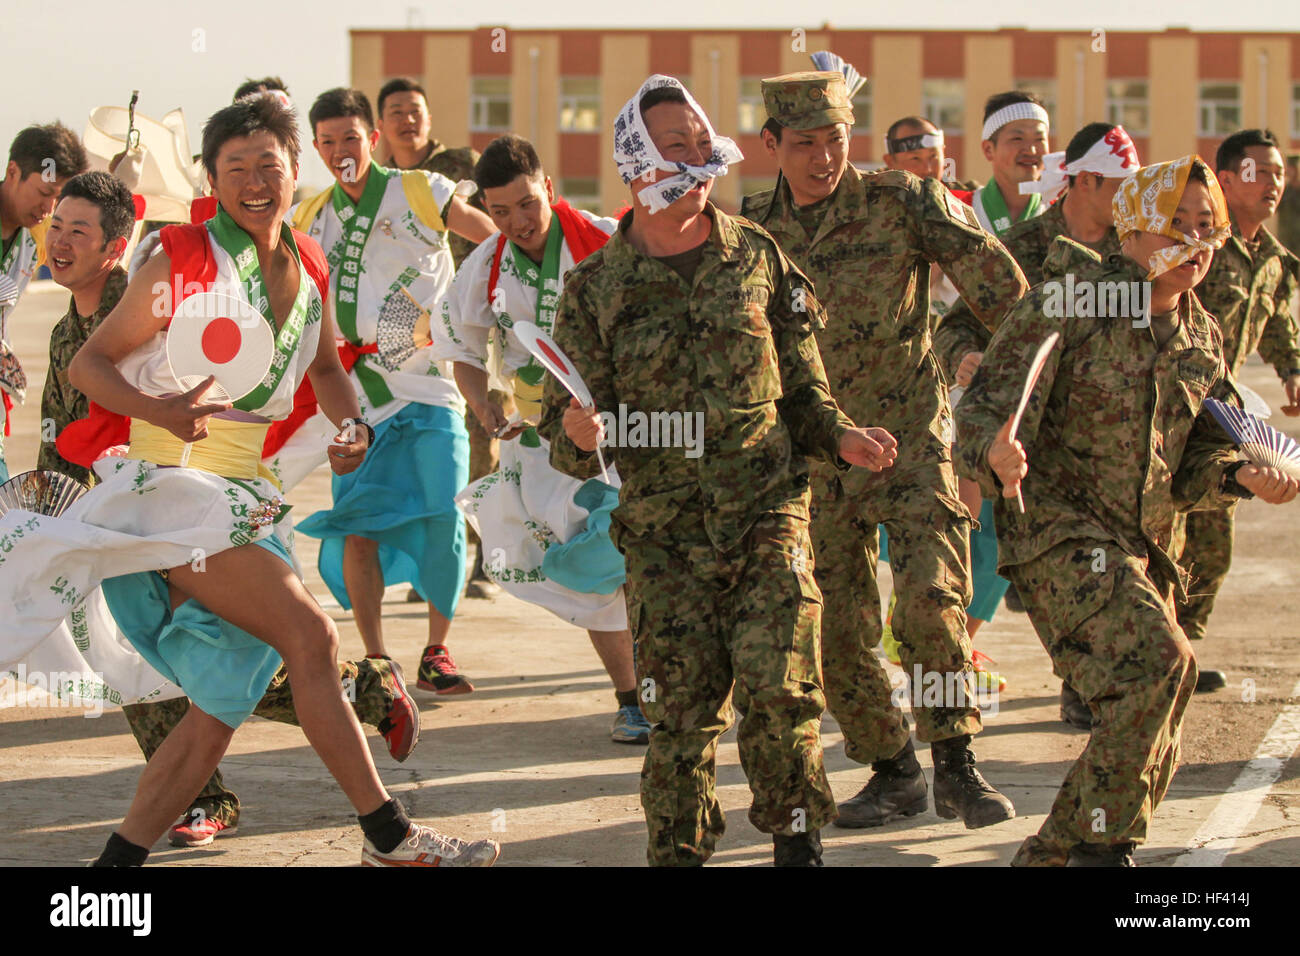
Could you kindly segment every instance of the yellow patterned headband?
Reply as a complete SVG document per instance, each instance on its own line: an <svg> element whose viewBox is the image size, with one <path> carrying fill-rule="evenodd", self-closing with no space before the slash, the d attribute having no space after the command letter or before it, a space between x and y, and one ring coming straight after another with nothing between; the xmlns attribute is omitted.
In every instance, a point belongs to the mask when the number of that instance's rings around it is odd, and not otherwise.
<svg viewBox="0 0 1300 956"><path fill-rule="evenodd" d="M1158 250L1150 257L1148 279L1153 279L1185 262L1200 250L1217 250L1226 242L1231 230L1227 206L1215 175L1198 155L1189 155L1174 161L1145 166L1122 182L1113 200L1114 221L1120 242L1135 232L1142 231L1173 238L1178 244ZM1198 166L1204 170L1214 216L1215 232L1203 239L1194 238L1173 227L1172 221L1193 169Z"/></svg>

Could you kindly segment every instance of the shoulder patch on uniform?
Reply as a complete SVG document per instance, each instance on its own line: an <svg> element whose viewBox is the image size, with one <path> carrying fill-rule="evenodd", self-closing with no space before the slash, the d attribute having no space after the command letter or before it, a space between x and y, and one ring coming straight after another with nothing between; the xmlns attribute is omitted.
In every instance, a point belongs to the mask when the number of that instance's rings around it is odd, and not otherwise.
<svg viewBox="0 0 1300 956"><path fill-rule="evenodd" d="M945 188L945 204L950 217L967 225L977 229L981 228L973 209L956 197Z"/></svg>

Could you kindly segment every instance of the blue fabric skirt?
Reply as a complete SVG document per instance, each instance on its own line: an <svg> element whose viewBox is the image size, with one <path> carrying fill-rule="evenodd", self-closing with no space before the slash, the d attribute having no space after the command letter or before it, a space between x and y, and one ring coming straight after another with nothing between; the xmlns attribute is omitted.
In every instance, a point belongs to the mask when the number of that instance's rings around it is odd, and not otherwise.
<svg viewBox="0 0 1300 956"><path fill-rule="evenodd" d="M195 706L235 729L255 710L282 661L277 652L264 642L212 613L192 598L171 611L167 582L158 574L149 570L105 579L100 586L116 623L138 652L162 675L182 688ZM293 566L290 555L278 538L272 536L253 542Z"/></svg>
<svg viewBox="0 0 1300 956"><path fill-rule="evenodd" d="M344 609L352 609L343 578L344 537L354 535L376 541L385 586L406 582L448 619L453 618L465 581L467 542L464 518L453 498L468 483L469 447L463 416L445 407L412 403L375 426L375 443L356 472L332 478L333 508L313 514L294 529L299 533L321 539L318 571L334 597Z"/></svg>
<svg viewBox="0 0 1300 956"><path fill-rule="evenodd" d="M585 529L565 542L553 545L546 550L542 565L543 573L550 579L578 593L612 594L624 583L626 576L623 556L612 543L609 533L612 512L619 502L619 490L597 479L588 479L572 498L576 504L590 512Z"/></svg>

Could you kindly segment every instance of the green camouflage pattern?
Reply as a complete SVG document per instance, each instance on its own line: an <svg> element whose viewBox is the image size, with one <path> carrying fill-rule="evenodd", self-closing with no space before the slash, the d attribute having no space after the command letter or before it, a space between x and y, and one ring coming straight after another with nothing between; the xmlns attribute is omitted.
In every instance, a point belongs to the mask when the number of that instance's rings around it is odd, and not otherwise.
<svg viewBox="0 0 1300 956"><path fill-rule="evenodd" d="M841 72L803 71L761 80L761 94L768 117L790 129L805 130L845 123L852 127L854 123L854 116L844 76Z"/></svg>
<svg viewBox="0 0 1300 956"><path fill-rule="evenodd" d="M1224 508L1237 498L1222 489L1225 468L1238 460L1225 433L1202 407L1205 397L1239 404L1223 363L1220 330L1193 295L1182 297L1178 330L1159 348L1150 327L1135 326L1132 318L1052 318L1044 313L1045 285L1039 285L1008 313L991 342L980 368L957 410L957 464L963 475L979 482L983 496L994 500L999 543L999 573L1032 560L1064 541L1091 540L1149 562L1149 573L1174 581L1180 601L1185 595L1186 577L1170 555L1175 511ZM1026 449L1029 471L1021 486L1027 513L1020 514L1014 498L1003 498L1001 486L985 458L997 432L1015 411L1033 355L1052 331L1063 336L1049 356L1016 436ZM1046 279L1074 272L1076 288L1080 282L1141 282L1146 270L1122 254L1102 260L1090 250L1063 237L1055 240L1044 270Z"/></svg>
<svg viewBox="0 0 1300 956"><path fill-rule="evenodd" d="M627 217L607 244L569 271L558 307L554 338L582 375L599 411L614 413L623 403L631 414L704 413L703 454L689 459L681 447L605 448L606 461L616 465L623 484L613 521L634 535L657 534L688 501L702 499L706 506L704 521L714 544L726 551L742 538L758 515L774 511L807 518L808 457L820 458L830 467L849 469L838 457L839 438L853 424L831 397L814 333L824 323L824 312L807 278L790 262L764 230L709 205L714 224L692 284L668 266L636 250L625 238ZM574 447L561 426L569 395L552 376L546 376L540 432L551 441L551 463L560 471L583 479L599 475L597 456Z"/></svg>
<svg viewBox="0 0 1300 956"><path fill-rule="evenodd" d="M1189 576L1187 599L1179 602L1177 609L1178 622L1190 640L1199 640L1205 638L1217 596L1230 569L1234 537L1235 505L1223 510L1201 511L1177 515L1174 532L1173 555Z"/></svg>
<svg viewBox="0 0 1300 956"><path fill-rule="evenodd" d="M89 412L89 400L68 382L68 370L73 358L92 333L116 306L127 286L127 272L119 266L112 269L105 283L99 307L91 317L83 318L77 312L74 298L70 296L68 311L54 325L50 338L49 369L42 394L41 411L41 428L42 440L37 459L37 469L63 473L89 486L95 483L95 475L91 470L67 461L57 451L54 441L44 441L46 434L56 437L69 423L86 417Z"/></svg>
<svg viewBox="0 0 1300 956"><path fill-rule="evenodd" d="M1059 236L1069 236L1063 209L1064 199L1064 195L1040 215L1014 224L999 239L1019 264L1030 288L1043 282L1043 267L1052 242ZM959 298L943 317L934 336L934 350L949 384L954 383L957 369L965 355L971 352L983 352L1003 316L993 316L991 324L976 318L964 301ZM1117 232L1111 226L1098 243L1083 243L1104 258L1121 252Z"/></svg>
<svg viewBox="0 0 1300 956"><path fill-rule="evenodd" d="M1002 313L1025 292L1024 278L1007 251L978 225L973 212L938 182L898 170L864 174L849 166L815 230L804 228L787 186L747 197L742 209L760 220L819 290L827 312L826 328L816 333L832 391L851 418L888 429L900 443L894 467L879 475L860 469L842 475L814 467L812 533L826 610L822 636L829 706L845 735L847 754L865 762L894 756L907 738L907 726L872 650L882 637L875 565L878 523L886 524L900 601L892 627L909 661L937 669L949 686L968 681L971 665L964 607L970 602L969 528L973 518L959 499L951 459L952 422L945 383L930 348L929 265L936 262L984 318ZM919 739L931 742L980 731L979 711L972 705L954 709L914 708Z"/></svg>
<svg viewBox="0 0 1300 956"><path fill-rule="evenodd" d="M1255 243L1246 243L1234 222L1231 235L1223 247L1215 252L1208 274L1195 291L1203 307L1216 319L1223 337L1224 356L1230 373L1236 378L1250 353L1257 351L1283 379L1291 369L1300 369L1300 335L1291 307L1300 274L1300 259L1286 250L1265 227L1260 226Z"/></svg>
<svg viewBox="0 0 1300 956"><path fill-rule="evenodd" d="M1279 203L1277 211L1278 230L1276 238L1287 250L1296 255L1300 255L1300 187L1292 185L1287 187Z"/></svg>
<svg viewBox="0 0 1300 956"><path fill-rule="evenodd" d="M820 608L808 536L808 456L838 463L838 440L852 423L831 399L814 335L825 317L809 283L763 230L710 206L713 225L692 282L627 243L628 216L608 243L569 272L559 304L555 337L591 391L598 410L704 412L703 454L687 459L682 448L608 448L623 481L610 535L626 558L629 611L643 711L654 726L642 775L642 799L649 831L648 860L657 866L704 863L723 831L724 821L714 793L717 737L727 728L733 680L749 704L740 732L741 760L754 796L750 819L761 831L786 834L819 828L834 816L834 802L823 770L819 728L823 703L818 655ZM547 375L540 430L551 442L551 464L581 479L599 473L595 455L577 450L562 429L568 393Z"/></svg>
<svg viewBox="0 0 1300 956"><path fill-rule="evenodd" d="M397 688L391 661L382 658L340 662L339 667L341 685L362 725L377 726L385 717L397 695ZM188 698L182 697L162 701L122 706L131 730L147 762L191 706ZM208 818L220 820L230 826L237 824L240 804L236 794L225 788L221 772L217 769L191 805L204 811ZM282 665L270 682L266 693L253 711L254 715L278 722L299 726L286 669Z"/></svg>
<svg viewBox="0 0 1300 956"><path fill-rule="evenodd" d="M1174 619L1171 585L1146 559L1092 539L1062 540L1033 558L1010 569L1010 574L1058 676L1076 690L1092 711L1093 725L1086 747L1070 769L1039 832L1025 840L1012 862L1013 866L1065 865L1070 848L1082 844L1144 843L1152 815L1170 787L1178 763L1181 721L1196 684L1197 668L1190 645ZM1104 569L1099 571L1098 550L1105 554Z"/></svg>

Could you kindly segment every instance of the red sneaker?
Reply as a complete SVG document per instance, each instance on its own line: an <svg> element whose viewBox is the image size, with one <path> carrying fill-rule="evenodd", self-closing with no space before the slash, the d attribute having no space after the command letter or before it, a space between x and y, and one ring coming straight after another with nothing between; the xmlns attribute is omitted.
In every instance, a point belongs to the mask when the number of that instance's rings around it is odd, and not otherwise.
<svg viewBox="0 0 1300 956"><path fill-rule="evenodd" d="M208 817L200 813L192 815L188 813L168 832L168 841L174 847L197 847L211 844L216 837L232 835L237 832L237 824L227 824L219 819Z"/></svg>
<svg viewBox="0 0 1300 956"><path fill-rule="evenodd" d="M429 645L424 651L418 673L417 689L442 695L451 695L466 694L473 691L473 685L463 676L459 674L457 667L447 648L443 645Z"/></svg>
<svg viewBox="0 0 1300 956"><path fill-rule="evenodd" d="M397 762L403 762L414 750L420 736L420 717L418 708L408 693L400 666L395 662L390 661L394 687L394 698L385 716L378 725L378 730L385 739L390 754Z"/></svg>

